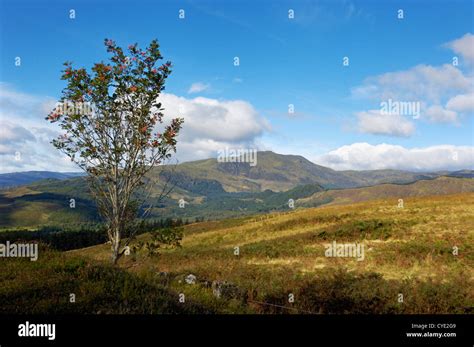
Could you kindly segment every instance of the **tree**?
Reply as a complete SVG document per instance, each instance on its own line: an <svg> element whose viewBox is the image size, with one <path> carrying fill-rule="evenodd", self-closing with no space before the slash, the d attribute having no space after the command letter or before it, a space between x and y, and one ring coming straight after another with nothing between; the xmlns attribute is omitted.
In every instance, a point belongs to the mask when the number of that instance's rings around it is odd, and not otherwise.
<svg viewBox="0 0 474 347"><path fill-rule="evenodd" d="M45 118L53 123L57 123L64 133L52 141L53 145L67 156L87 173L90 189L99 211L107 226L107 235L111 245L113 264L117 263L134 235L132 227L137 218L139 209L145 198L137 193L145 183L145 175L152 169L170 157L172 152L176 152L176 138L184 119L174 118L165 126L163 119L163 109L157 99L171 71L171 63L157 64L162 58L157 40L153 40L146 50L138 49L137 44L129 45L127 54L110 39L105 39L105 46L111 55L109 63L95 63L90 74L85 68L74 69L71 62L66 62L62 77L67 83L57 107Z"/></svg>

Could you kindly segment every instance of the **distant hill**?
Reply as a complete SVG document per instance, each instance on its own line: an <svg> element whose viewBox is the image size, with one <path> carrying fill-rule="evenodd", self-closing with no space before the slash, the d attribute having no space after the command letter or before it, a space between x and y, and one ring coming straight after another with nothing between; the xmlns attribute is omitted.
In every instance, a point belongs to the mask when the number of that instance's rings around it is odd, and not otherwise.
<svg viewBox="0 0 474 347"><path fill-rule="evenodd" d="M27 171L25 172L20 172L8 173L0 174L0 188L12 187L29 184L41 180L46 179L50 179L63 180L76 177L82 176L85 174L78 172L62 172L40 171Z"/></svg>
<svg viewBox="0 0 474 347"><path fill-rule="evenodd" d="M331 169L317 165L300 156L288 155L282 155L267 151L268 152L258 152L256 166L252 166L248 163L219 163L215 158L183 163L173 167L173 175L182 177L182 181L200 180L218 182L226 192L261 192L269 189L273 191L285 191L301 185L312 184L320 184L324 186L334 186L343 187L351 185L351 181L344 176ZM165 176L170 168L166 168L160 175Z"/></svg>
<svg viewBox="0 0 474 347"><path fill-rule="evenodd" d="M445 175L452 177L457 177L470 178L474 178L474 171L472 170L458 170L460 171L456 171L448 173Z"/></svg>
<svg viewBox="0 0 474 347"><path fill-rule="evenodd" d="M468 192L474 192L474 178L439 177L435 179L418 181L410 184L385 184L369 187L325 190L322 186L315 184L304 185L282 192L275 192L268 190L261 192L218 192L213 190L207 195L198 195L196 190L206 193L199 184L193 193L177 187L166 199L158 200L156 194L146 202L152 206L150 218L179 218L183 220L208 219L212 220L277 211L290 211L289 200L294 200L295 208L340 204L349 204L364 201L383 199L393 199L395 205L400 198L449 194ZM68 184L57 184L65 181L46 180L33 185L20 187L0 192L0 227L32 227L43 225L73 224L99 220L94 203L89 196L83 178L68 179ZM186 202L185 208L180 208L178 202L182 197ZM69 206L71 198L75 199L76 205L74 209Z"/></svg>
<svg viewBox="0 0 474 347"><path fill-rule="evenodd" d="M389 197L396 199L408 196L425 196L474 191L473 184L473 171L467 170L453 172L421 173L393 170L355 171L337 171L315 164L300 156L282 155L267 151L258 153L256 166L252 167L247 163L219 163L215 158L159 167L150 173L152 192L146 203L152 206L151 216L157 218L192 218L219 219L241 215L247 215L288 209L288 200L293 199L298 207L309 207L327 204L343 204ZM5 183L0 191L0 227L33 226L44 224L73 223L98 219L94 202L91 198L85 178L78 173L32 172L0 174L0 182ZM161 193L172 188L171 193L163 199L159 199ZM186 207L181 209L178 204L179 199L185 199ZM76 199L75 209L70 208L70 199Z"/></svg>
<svg viewBox="0 0 474 347"><path fill-rule="evenodd" d="M470 178L461 178L444 176L435 179L427 180L422 180L407 184L382 184L369 187L346 189L340 189L317 192L309 197L298 200L298 206L302 206L309 207L323 205L348 204L371 200L393 198L395 204L400 198L445 195L474 192L474 179Z"/></svg>
<svg viewBox="0 0 474 347"><path fill-rule="evenodd" d="M439 177L441 173L415 173L406 171L392 170L352 171L337 171L314 163L301 156L293 155L283 155L268 151L262 151L257 154L257 165L252 167L249 163L220 163L215 159L208 159L183 163L172 168L168 167L160 175L167 175L168 170L172 170L175 177L181 177L180 181L187 182L202 183L206 182L210 185L218 182L226 192L260 192L269 189L276 192L289 190L298 186L310 184L318 184L328 189L335 188L350 188L374 185L384 183L408 183L423 179L427 179Z"/></svg>
<svg viewBox="0 0 474 347"><path fill-rule="evenodd" d="M474 170L464 170L452 172L443 172L425 173L394 170L337 171L314 163L301 156L295 155L283 155L268 151L260 151L257 156L257 166L252 166L248 163L220 163L213 158L182 163L178 165L169 165L161 166L153 171L150 176L156 181L157 189L162 187L168 181L178 188L192 195L211 195L226 192L262 192L269 189L275 192L286 191L302 185L317 184L327 189L364 187L386 183L394 183L403 184L425 179L431 179L441 176L464 177L474 178ZM82 173L66 173L42 171L23 172L0 174L0 188L17 186L30 184L44 179L63 180L82 176ZM51 187L56 183L48 182Z"/></svg>

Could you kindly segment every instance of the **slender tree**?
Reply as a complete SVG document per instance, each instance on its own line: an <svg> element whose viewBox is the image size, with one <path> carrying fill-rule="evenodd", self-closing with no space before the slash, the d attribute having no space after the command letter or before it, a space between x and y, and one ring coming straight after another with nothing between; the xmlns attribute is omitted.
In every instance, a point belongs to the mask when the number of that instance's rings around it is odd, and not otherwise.
<svg viewBox="0 0 474 347"><path fill-rule="evenodd" d="M90 74L85 68L74 69L69 61L65 63L62 79L67 81L67 85L57 106L46 119L59 125L64 133L51 143L66 155L87 173L90 189L98 207L99 213L107 224L107 234L111 245L112 255L111 260L115 265L124 252L132 237L128 230L137 218L139 209L145 198L136 192L145 184L145 175L152 169L170 157L172 152L176 151L176 138L184 119L175 118L165 125L163 121L163 109L157 98L164 89L165 80L171 72L171 62L158 63L162 58L157 40L153 40L146 50L138 49L137 44L129 45L127 54L110 39L105 39L105 46L111 55L108 63L95 63Z"/></svg>

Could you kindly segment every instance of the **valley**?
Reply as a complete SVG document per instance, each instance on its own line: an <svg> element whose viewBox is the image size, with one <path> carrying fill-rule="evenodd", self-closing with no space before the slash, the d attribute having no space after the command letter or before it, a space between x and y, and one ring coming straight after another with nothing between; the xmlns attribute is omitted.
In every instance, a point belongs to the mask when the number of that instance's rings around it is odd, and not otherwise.
<svg viewBox="0 0 474 347"><path fill-rule="evenodd" d="M271 152L258 152L258 167L252 167L247 163L219 163L214 158L158 168L151 173L148 178L151 189L150 195L145 205L152 207L150 218L178 218L190 221L198 219L212 220L278 211L287 211L291 209L288 202L292 198L295 207L314 207L329 204L345 204L382 198L398 199L411 196L423 196L472 192L474 188L472 171L433 173L414 173L392 170L381 170L356 172L336 171L316 165L300 156L282 155ZM75 177L62 180L55 178L48 178L0 191L0 228L24 227L33 228L39 225L49 225L94 222L99 220L84 177ZM70 208L70 199L75 201L75 209ZM161 193L169 191L166 196L160 197ZM182 209L179 203L181 199L184 203Z"/></svg>

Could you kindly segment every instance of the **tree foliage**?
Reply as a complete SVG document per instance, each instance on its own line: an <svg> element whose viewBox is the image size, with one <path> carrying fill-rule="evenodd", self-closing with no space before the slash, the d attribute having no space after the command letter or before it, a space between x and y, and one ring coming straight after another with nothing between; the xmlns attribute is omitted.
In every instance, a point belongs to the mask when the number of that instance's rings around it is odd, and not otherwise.
<svg viewBox="0 0 474 347"><path fill-rule="evenodd" d="M157 40L153 40L146 50L142 50L135 44L128 46L127 54L110 39L105 39L105 45L111 56L108 63L95 63L90 74L85 68L74 69L71 62L66 62L62 77L68 84L62 93L59 105L48 115L47 120L58 124L64 133L51 143L68 156L88 174L90 187L98 206L99 212L108 225L107 234L112 246L112 260L115 264L123 253L122 247L128 245L134 233L128 234L126 242L122 240L126 230L131 230L130 225L134 222L142 202L136 193L137 189L144 184L144 177L151 169L170 157L176 150L176 138L183 122L182 118L173 118L165 125L162 105L157 99L165 87L165 81L171 72L171 65L169 61L160 65L158 62L163 59Z"/></svg>

